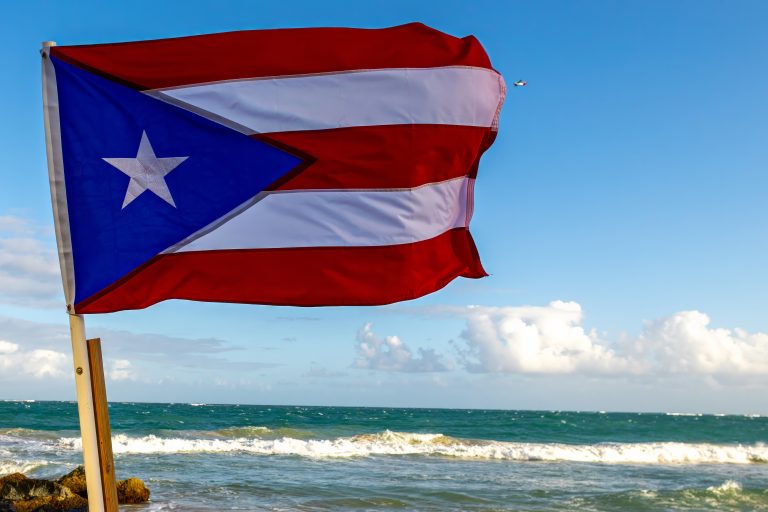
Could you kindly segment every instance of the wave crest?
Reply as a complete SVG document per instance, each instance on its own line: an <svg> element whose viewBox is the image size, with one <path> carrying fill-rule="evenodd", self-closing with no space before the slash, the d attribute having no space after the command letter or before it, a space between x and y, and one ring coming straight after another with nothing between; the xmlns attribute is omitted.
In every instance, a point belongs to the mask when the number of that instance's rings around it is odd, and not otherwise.
<svg viewBox="0 0 768 512"><path fill-rule="evenodd" d="M29 461L6 459L4 459L0 461L0 476L15 473L23 473L25 474L33 470L46 465L50 463L44 460Z"/></svg>
<svg viewBox="0 0 768 512"><path fill-rule="evenodd" d="M736 493L742 491L742 486L737 482L732 480L728 480L719 486L712 486L707 488L707 492L708 491L716 495L728 494L729 493Z"/></svg>
<svg viewBox="0 0 768 512"><path fill-rule="evenodd" d="M259 455L279 455L321 458L344 458L394 455L399 456L437 456L467 459L491 459L515 461L557 461L624 464L680 464L721 463L740 464L768 462L768 447L762 444L747 446L661 442L655 443L610 443L590 445L575 445L548 443L524 443L458 439L440 434L396 432L388 431L331 439L299 439L292 437L269 439L247 437L200 439L158 437L154 435L135 437L120 434L113 437L113 449L116 454L149 454L238 452ZM60 449L81 450L81 438L60 438L57 444Z"/></svg>
<svg viewBox="0 0 768 512"><path fill-rule="evenodd" d="M210 432L213 436L229 438L243 438L274 439L286 437L301 439L306 439L314 436L314 433L310 431L287 427L281 427L273 429L263 426L246 426L242 427L232 427L220 429Z"/></svg>

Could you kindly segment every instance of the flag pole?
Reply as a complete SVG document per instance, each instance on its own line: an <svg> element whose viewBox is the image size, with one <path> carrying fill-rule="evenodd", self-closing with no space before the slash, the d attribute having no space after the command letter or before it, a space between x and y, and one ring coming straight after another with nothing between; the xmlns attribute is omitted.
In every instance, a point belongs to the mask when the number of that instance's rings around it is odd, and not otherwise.
<svg viewBox="0 0 768 512"><path fill-rule="evenodd" d="M94 398L92 391L92 383L91 366L89 362L84 320L81 315L69 314L70 327L78 407L88 499L88 506L89 512L112 512L105 509L100 460L99 455Z"/></svg>
<svg viewBox="0 0 768 512"><path fill-rule="evenodd" d="M88 512L118 512L118 507L106 396L100 344L100 340L86 340L85 323L83 316L69 312L69 318L77 398L88 499ZM54 152L49 105L49 92L45 70L43 76L43 87L46 142L49 172L53 173L54 163ZM45 60L48 55L47 49L57 45L52 41L42 42L43 49L42 56ZM54 200L54 213L57 205Z"/></svg>

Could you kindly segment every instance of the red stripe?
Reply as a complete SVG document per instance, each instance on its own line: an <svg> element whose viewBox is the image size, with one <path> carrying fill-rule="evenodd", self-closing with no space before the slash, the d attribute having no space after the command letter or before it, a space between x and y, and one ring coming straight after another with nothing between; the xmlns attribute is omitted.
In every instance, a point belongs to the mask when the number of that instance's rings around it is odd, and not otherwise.
<svg viewBox="0 0 768 512"><path fill-rule="evenodd" d="M263 137L315 157L315 161L290 180L281 184L277 189L403 188L407 188L473 174L490 132L489 128L440 125L394 125L350 128L307 132L273 133Z"/></svg>
<svg viewBox="0 0 768 512"><path fill-rule="evenodd" d="M418 23L383 29L318 28L245 31L137 42L75 46L55 46L51 52L53 56L140 89L150 89L230 79L332 72L348 70L461 65L491 68L490 62L480 43L472 36L461 39L443 33Z"/></svg>
<svg viewBox="0 0 768 512"><path fill-rule="evenodd" d="M479 278L485 275L469 231L463 228L449 231L432 239L411 244L376 247L279 249L199 252L174 254L158 256L108 290L76 305L77 313L103 313L129 309L141 309L167 299L305 306L344 305L378 305L416 298L440 289L457 277Z"/></svg>

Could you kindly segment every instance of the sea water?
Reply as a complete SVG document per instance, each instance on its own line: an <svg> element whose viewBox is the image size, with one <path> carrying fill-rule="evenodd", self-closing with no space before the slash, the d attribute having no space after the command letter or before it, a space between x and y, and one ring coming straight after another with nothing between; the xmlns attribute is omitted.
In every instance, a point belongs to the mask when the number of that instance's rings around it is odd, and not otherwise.
<svg viewBox="0 0 768 512"><path fill-rule="evenodd" d="M125 511L314 510L352 511L381 510L555 511L768 510L768 418L759 416L578 412L272 406L196 404L111 403L110 409L117 478L140 477L152 491L150 504L124 507ZM0 402L0 474L21 471L30 476L50 478L62 475L82 462L76 404L69 402Z"/></svg>

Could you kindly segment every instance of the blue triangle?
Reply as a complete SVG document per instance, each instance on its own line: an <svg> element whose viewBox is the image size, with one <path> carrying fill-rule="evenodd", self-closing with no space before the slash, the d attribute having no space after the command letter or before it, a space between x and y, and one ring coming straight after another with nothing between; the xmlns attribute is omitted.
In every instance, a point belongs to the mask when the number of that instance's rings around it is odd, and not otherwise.
<svg viewBox="0 0 768 512"><path fill-rule="evenodd" d="M63 158L75 276L75 303L79 303L110 286L158 254L231 212L303 163L302 158L199 116L56 59L52 58L56 73ZM143 131L147 134L157 157L189 157L164 177L176 207L147 190L122 209L130 178L102 158L135 158Z"/></svg>

